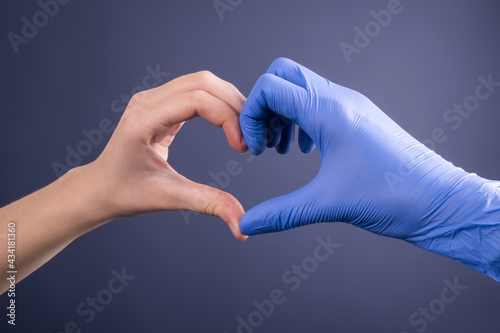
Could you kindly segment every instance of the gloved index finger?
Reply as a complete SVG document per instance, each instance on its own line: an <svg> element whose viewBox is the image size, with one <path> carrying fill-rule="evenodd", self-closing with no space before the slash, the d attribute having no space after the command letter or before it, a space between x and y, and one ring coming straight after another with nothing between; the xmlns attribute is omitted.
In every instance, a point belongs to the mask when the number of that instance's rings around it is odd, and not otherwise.
<svg viewBox="0 0 500 333"><path fill-rule="evenodd" d="M303 88L272 74L266 73L260 77L248 97L240 116L240 124L244 137L249 149L253 154L257 155L263 152L266 147L268 131L266 120L272 115L272 111L296 123L306 131L308 130L302 126L305 125L302 112L308 96L307 91Z"/></svg>
<svg viewBox="0 0 500 333"><path fill-rule="evenodd" d="M267 72L267 73L275 75L303 88L308 89L313 85L317 83L321 84L324 78L309 69L294 61L287 58L278 58L272 63Z"/></svg>

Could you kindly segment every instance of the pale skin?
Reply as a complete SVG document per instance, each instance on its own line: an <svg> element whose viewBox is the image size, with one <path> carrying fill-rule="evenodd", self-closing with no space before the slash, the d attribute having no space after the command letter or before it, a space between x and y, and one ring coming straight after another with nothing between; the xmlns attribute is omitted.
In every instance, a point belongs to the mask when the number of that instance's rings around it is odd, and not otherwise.
<svg viewBox="0 0 500 333"><path fill-rule="evenodd" d="M92 163L72 169L53 183L7 206L0 209L0 270L3 276L0 280L0 294L8 290L8 282L5 275L8 270L7 253L8 222L16 221L16 256L17 282L36 270L78 237L114 219L125 216L133 216L155 211L170 210L188 210L218 217L225 221L236 238L241 241L248 238L239 231L239 221L244 212L240 203L229 193L191 181L175 171L168 163L168 148L185 121L198 116L223 129L230 145L236 152L245 152L247 148L240 130L238 118L246 99L233 85L206 71L202 71L175 79L162 86L135 94L131 100L111 138L101 155Z"/></svg>

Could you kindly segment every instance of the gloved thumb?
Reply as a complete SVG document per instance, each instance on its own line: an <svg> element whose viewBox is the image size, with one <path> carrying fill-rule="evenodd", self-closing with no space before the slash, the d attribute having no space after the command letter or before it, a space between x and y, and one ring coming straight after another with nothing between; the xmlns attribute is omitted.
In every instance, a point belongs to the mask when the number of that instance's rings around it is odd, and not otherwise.
<svg viewBox="0 0 500 333"><path fill-rule="evenodd" d="M320 217L318 213L321 210L316 206L320 203L315 199L315 195L312 182L304 187L294 192L278 197L271 199L256 206L244 214L240 221L239 227L242 233L249 236L254 235L282 231L312 223L319 222Z"/></svg>

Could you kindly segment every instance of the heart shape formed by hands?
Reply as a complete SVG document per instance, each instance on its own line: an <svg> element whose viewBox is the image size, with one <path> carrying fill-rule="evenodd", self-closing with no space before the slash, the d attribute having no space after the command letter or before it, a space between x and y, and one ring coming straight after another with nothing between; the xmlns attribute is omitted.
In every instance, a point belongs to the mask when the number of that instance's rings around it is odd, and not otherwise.
<svg viewBox="0 0 500 333"><path fill-rule="evenodd" d="M347 222L375 233L404 240L426 249L457 260L500 282L500 182L485 179L456 167L409 135L366 97L357 92L335 84L291 60L280 58L273 63L266 74L260 77L247 100L233 85L206 71L180 77L162 86L134 95L102 154L93 163L72 169L55 182L31 195L2 208L3 222L19 215L22 225L23 250L19 250L24 269L20 278L37 268L75 238L115 218L165 210L187 210L217 216L226 222L237 239L244 240L250 235L279 231L319 222ZM229 145L238 152L248 151L258 156L267 147L275 147L278 153L287 153L293 145L295 124L300 127L298 139L300 149L306 153L317 147L321 155L321 167L316 177L308 184L295 192L264 202L245 213L242 206L231 194L212 187L196 183L177 173L168 162L169 148L185 121L199 116L224 129ZM499 86L490 75L488 85ZM6 284L0 284L0 290L6 290Z"/></svg>
<svg viewBox="0 0 500 333"><path fill-rule="evenodd" d="M99 201L106 205L110 218L162 210L187 210L217 216L226 222L237 239L244 240L250 235L279 231L319 222L346 222L381 235L403 239L416 245L461 261L480 271L500 277L495 263L496 253L500 253L500 241L491 241L485 244L477 234L494 232L500 238L498 223L488 215L500 211L499 184L468 173L448 162L412 137L362 94L335 84L293 61L282 58L273 63L267 73L260 77L247 100L233 85L207 72L186 75L157 88L136 94L129 104L109 143L100 157L88 167L95 169L90 175L97 175L98 193L104 193ZM240 203L230 194L211 187L193 182L176 172L168 163L168 148L184 122L196 115L223 129L231 147L241 153L248 149L257 156L267 147L275 147L279 153L287 153L293 145L295 123L300 127L298 139L300 149L306 153L317 147L322 157L320 172L311 182L299 190L263 203L245 213ZM472 257L469 248L482 249Z"/></svg>

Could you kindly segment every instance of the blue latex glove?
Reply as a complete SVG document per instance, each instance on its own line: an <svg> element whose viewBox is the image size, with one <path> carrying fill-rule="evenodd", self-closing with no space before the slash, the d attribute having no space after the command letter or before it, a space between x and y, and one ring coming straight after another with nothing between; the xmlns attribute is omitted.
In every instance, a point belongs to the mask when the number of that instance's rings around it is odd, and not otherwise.
<svg viewBox="0 0 500 333"><path fill-rule="evenodd" d="M298 138L299 146L303 152L310 152L316 144L322 157L320 172L310 183L295 192L265 202L249 210L240 221L240 230L248 235L280 231L319 222L347 222L380 235L402 239L421 247L457 260L500 282L500 182L484 179L454 166L419 142L401 128L366 97L357 92L335 84L291 60L280 58L273 63L267 73L260 77L249 96L240 116L240 123L246 143L253 154L261 154L266 147L275 147L278 152L287 153L293 145L295 123L300 127ZM272 119L278 117L278 126Z"/></svg>

